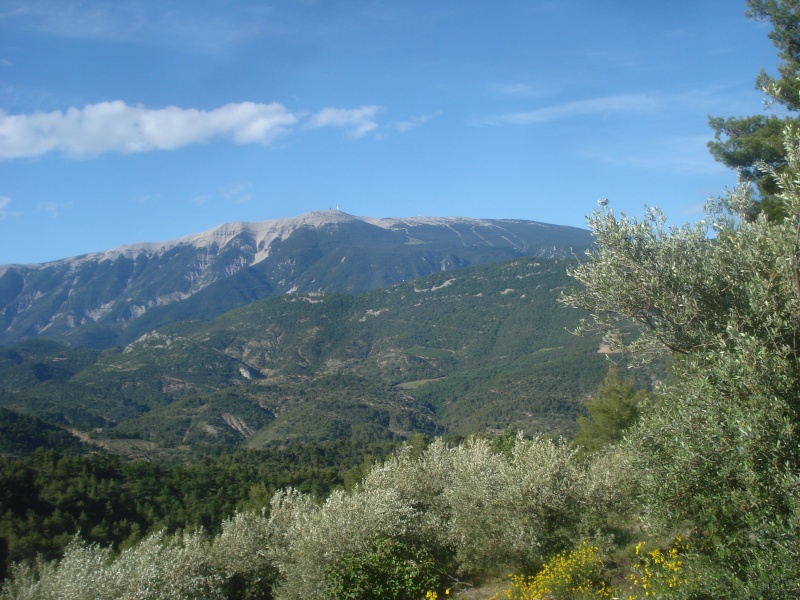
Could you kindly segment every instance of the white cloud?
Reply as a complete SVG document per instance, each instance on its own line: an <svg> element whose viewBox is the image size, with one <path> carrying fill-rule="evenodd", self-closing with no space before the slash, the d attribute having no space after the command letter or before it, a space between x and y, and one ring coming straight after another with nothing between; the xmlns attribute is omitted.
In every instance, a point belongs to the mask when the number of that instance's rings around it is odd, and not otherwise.
<svg viewBox="0 0 800 600"><path fill-rule="evenodd" d="M12 218L21 216L22 213L18 211L12 211L8 209L12 201L10 197L6 196L0 196L0 220L3 220L7 218Z"/></svg>
<svg viewBox="0 0 800 600"><path fill-rule="evenodd" d="M389 125L401 133L406 133L406 132L421 126L430 120L443 115L442 111L436 111L436 112L426 115L413 116L404 121L393 121Z"/></svg>
<svg viewBox="0 0 800 600"><path fill-rule="evenodd" d="M566 118L596 114L623 112L650 112L659 108L662 104L661 99L655 95L645 94L633 94L631 95L617 95L570 102L527 111L509 113L486 118L485 122L489 124L532 124L543 123Z"/></svg>
<svg viewBox="0 0 800 600"><path fill-rule="evenodd" d="M381 107L371 105L361 107L357 109L343 109L330 107L321 110L310 117L305 125L307 128L336 127L349 128L349 132L352 137L361 137L377 128L376 116Z"/></svg>
<svg viewBox="0 0 800 600"><path fill-rule="evenodd" d="M280 104L259 104L248 102L226 105L210 111L172 107L154 110L138 106L130 106L121 101L114 101L88 105L81 109L75 108L47 113L8 115L0 110L0 159L9 159L40 156L51 151L59 151L71 157L90 157L109 152L126 154L158 150L169 150L222 138L230 139L239 144L254 143L267 144L299 119Z"/></svg>
<svg viewBox="0 0 800 600"><path fill-rule="evenodd" d="M10 115L0 110L0 160L38 157L51 152L60 152L71 158L90 158L106 153L130 154L160 150L174 150L186 146L220 140L229 140L239 144L268 144L300 122L304 114L291 112L280 103L263 104L250 102L232 103L212 110L172 107L149 109L139 105L131 106L121 101L111 101L55 112ZM347 129L350 136L359 138L378 128L376 116L381 107L364 106L356 109L326 108L308 117L303 128L337 127Z"/></svg>

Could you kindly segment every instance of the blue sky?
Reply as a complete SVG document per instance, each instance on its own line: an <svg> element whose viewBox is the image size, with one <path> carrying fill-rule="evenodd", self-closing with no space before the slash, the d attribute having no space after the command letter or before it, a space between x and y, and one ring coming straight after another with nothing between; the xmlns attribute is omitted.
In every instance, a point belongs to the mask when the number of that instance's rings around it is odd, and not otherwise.
<svg viewBox="0 0 800 600"><path fill-rule="evenodd" d="M528 219L581 227L599 198L608 197L614 210L638 216L646 205L662 207L673 222L696 219L705 199L735 184L735 175L712 160L705 146L711 135L706 116L739 116L764 110L753 80L762 67L775 74L776 53L767 36L770 24L746 20L744 0L677 0L669 2L622 0L372 0L302 0L278 2L241 0L0 0L0 264L42 262L138 242L166 241L232 221L263 221L336 207L351 214L376 217L445 216Z"/></svg>

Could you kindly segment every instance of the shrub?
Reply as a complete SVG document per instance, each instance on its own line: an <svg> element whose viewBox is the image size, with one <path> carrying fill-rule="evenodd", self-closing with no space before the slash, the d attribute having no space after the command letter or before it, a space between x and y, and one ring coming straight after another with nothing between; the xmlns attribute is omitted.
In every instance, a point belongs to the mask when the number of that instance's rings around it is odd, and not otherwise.
<svg viewBox="0 0 800 600"><path fill-rule="evenodd" d="M422 600L426 593L438 589L441 583L442 573L428 550L389 539L382 539L373 544L369 552L362 554L345 556L325 570L329 596L337 600Z"/></svg>
<svg viewBox="0 0 800 600"><path fill-rule="evenodd" d="M493 451L491 443L483 439L474 439L452 448L437 439L416 461L403 454L372 470L364 482L364 489L393 488L415 512L410 533L418 542L453 550L455 571L460 575L498 570L504 566L525 569L538 565L548 556L567 545L569 537L581 528L587 506L595 501L586 495L586 490L593 488L586 465L567 444L540 438L528 441L518 436L510 456Z"/></svg>
<svg viewBox="0 0 800 600"><path fill-rule="evenodd" d="M654 535L668 535L678 526L691 533L693 549L706 559L730 590L756 590L755 596L792 597L800 587L797 569L800 510L797 499L800 467L800 359L800 257L798 253L800 209L800 130L786 131L787 170L774 174L784 215L773 222L763 217L752 219L754 204L752 189L742 185L724 198L708 202L706 219L695 224L667 228L665 216L651 208L641 220L616 215L606 206L588 221L597 243L588 260L571 273L583 285L562 300L592 313L580 330L602 332L613 349L627 349L645 361L654 355L671 354L672 376L654 401L644 403L639 423L627 431L621 449L630 457L637 476L642 521ZM793 572L779 585L767 585L771 572ZM783 570L774 561L781 555L788 561ZM641 326L633 333L630 322Z"/></svg>
<svg viewBox="0 0 800 600"><path fill-rule="evenodd" d="M1 598L20 600L104 600L115 599L168 600L188 600L201 597L211 599L224 598L221 577L215 573L209 560L208 546L199 532L165 540L162 534L154 534L112 560L110 550L76 540L69 544L60 563L40 563L34 568L18 566L13 569L13 579L3 590Z"/></svg>
<svg viewBox="0 0 800 600"><path fill-rule="evenodd" d="M561 552L549 560L536 575L531 577L519 576L512 576L512 586L503 593L509 600L540 600L546 598L556 598L566 600L589 598L611 600L613 593L603 578L603 563L598 547L585 541L574 550ZM494 599L499 600L497 594Z"/></svg>
<svg viewBox="0 0 800 600"><path fill-rule="evenodd" d="M321 505L316 505L310 498L293 490L277 493L272 501L268 534L272 543L281 578L276 590L276 597L290 599L327 598L326 570L346 556L367 553L377 540L388 538L403 538L412 521L412 510L393 489L362 489L352 494L336 491Z"/></svg>
<svg viewBox="0 0 800 600"><path fill-rule="evenodd" d="M635 547L636 561L630 574L631 584L630 589L641 597L651 597L658 598L678 595L689 583L685 561L683 554L688 550L688 544L679 536L672 545L665 551L660 548L645 550L645 542L641 542Z"/></svg>
<svg viewBox="0 0 800 600"><path fill-rule="evenodd" d="M266 600L272 598L272 589L278 578L279 573L269 535L268 520L261 512L241 512L222 523L222 531L214 540L210 550L211 560L215 570L222 578L225 597L231 600Z"/></svg>

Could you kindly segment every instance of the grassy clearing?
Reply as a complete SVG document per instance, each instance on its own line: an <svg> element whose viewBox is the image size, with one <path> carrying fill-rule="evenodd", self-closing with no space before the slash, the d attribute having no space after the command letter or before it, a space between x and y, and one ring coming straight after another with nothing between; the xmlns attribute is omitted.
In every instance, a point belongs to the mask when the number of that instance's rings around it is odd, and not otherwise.
<svg viewBox="0 0 800 600"><path fill-rule="evenodd" d="M397 388L405 390L410 390L417 389L426 385L433 382L441 381L447 379L447 377L439 377L437 378L423 379L401 383L396 385Z"/></svg>
<svg viewBox="0 0 800 600"><path fill-rule="evenodd" d="M405 353L414 356L425 359L425 358L436 359L443 359L451 357L456 352L452 350L436 348L420 347L415 347L404 350Z"/></svg>

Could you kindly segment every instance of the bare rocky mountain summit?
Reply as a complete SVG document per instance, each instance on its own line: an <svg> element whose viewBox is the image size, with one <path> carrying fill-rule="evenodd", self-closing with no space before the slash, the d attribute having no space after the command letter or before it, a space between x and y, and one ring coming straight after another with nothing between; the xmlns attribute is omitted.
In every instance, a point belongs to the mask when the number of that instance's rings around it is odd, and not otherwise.
<svg viewBox="0 0 800 600"><path fill-rule="evenodd" d="M125 343L154 328L178 320L208 318L266 296L298 292L361 292L398 283L439 271L498 262L524 256L561 257L582 251L592 243L588 230L523 220L499 220L452 217L375 218L359 217L336 210L312 212L292 218L250 223L227 223L206 231L166 242L129 244L105 251L40 264L0 266L0 343L5 344L37 336L54 337L75 345L107 347Z"/></svg>

